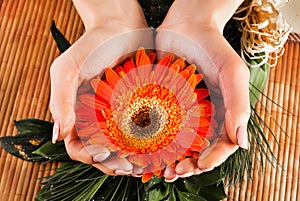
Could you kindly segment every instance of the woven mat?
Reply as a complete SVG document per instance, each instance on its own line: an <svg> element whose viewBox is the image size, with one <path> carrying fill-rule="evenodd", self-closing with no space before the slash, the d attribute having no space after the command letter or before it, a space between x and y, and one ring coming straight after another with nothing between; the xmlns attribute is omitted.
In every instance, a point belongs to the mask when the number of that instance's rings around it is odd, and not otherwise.
<svg viewBox="0 0 300 201"><path fill-rule="evenodd" d="M13 126L13 121L29 117L51 120L49 109L49 94L50 90L49 69L52 62L60 54L50 34L50 28L52 19L72 44L83 34L83 25L77 13L70 0L0 0L0 132L1 136L16 134L16 130ZM267 124L272 128L280 143L280 149L275 143L270 134L270 142L281 165L273 167L267 162L262 170L260 164L254 162L255 170L252 181L245 181L241 186L235 185L228 185L229 200L300 200L299 167L300 146L300 125L298 117L300 113L299 107L300 91L300 68L299 47L300 39L299 35L293 34L286 46L286 53L280 60L277 67L271 69L271 78L265 93L274 101L290 112L287 112L263 97L258 107ZM15 200L33 200L40 187L40 178L45 177L53 173L58 164L54 162L42 166L38 163L25 162L9 155L0 146L0 201ZM279 129L274 120L278 122L287 133ZM270 113L265 112L266 107Z"/></svg>

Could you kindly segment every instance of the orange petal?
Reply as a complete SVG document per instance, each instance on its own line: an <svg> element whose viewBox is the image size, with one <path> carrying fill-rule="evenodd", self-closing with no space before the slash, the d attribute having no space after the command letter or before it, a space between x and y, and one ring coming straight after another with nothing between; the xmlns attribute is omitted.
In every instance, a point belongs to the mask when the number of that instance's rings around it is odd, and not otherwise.
<svg viewBox="0 0 300 201"><path fill-rule="evenodd" d="M151 162L149 155L144 155L140 154L138 155L131 155L128 157L128 161L134 164L142 167L143 168L147 167Z"/></svg>
<svg viewBox="0 0 300 201"><path fill-rule="evenodd" d="M97 110L102 110L110 106L108 104L97 99L96 100L96 96L92 94L83 94L79 96L80 101L85 104L91 107L96 109Z"/></svg>
<svg viewBox="0 0 300 201"><path fill-rule="evenodd" d="M156 57L156 53L151 52L151 53L148 54L149 60L150 58L150 62L152 65L155 61Z"/></svg>
<svg viewBox="0 0 300 201"><path fill-rule="evenodd" d="M100 129L96 127L86 126L88 127L85 127L77 131L77 135L80 137L89 137L95 134L96 133L98 133Z"/></svg>
<svg viewBox="0 0 300 201"><path fill-rule="evenodd" d="M178 71L175 72L181 72L182 70L186 65L185 58L179 58L169 67L173 69L174 69L174 70L178 68Z"/></svg>
<svg viewBox="0 0 300 201"><path fill-rule="evenodd" d="M188 82L193 90L195 89L197 84L198 84L197 81L196 75L194 74L193 74L189 77Z"/></svg>
<svg viewBox="0 0 300 201"><path fill-rule="evenodd" d="M121 150L117 152L117 156L121 158L127 157L128 155L128 153L124 151Z"/></svg>
<svg viewBox="0 0 300 201"><path fill-rule="evenodd" d="M144 173L142 177L142 182L145 183L149 181L150 179L151 181L151 178L155 175L151 172L147 173Z"/></svg>
<svg viewBox="0 0 300 201"><path fill-rule="evenodd" d="M202 88L197 88L199 89L195 89L195 93L197 94L197 99L198 101L202 100L207 97L208 97L210 93L208 89Z"/></svg>
<svg viewBox="0 0 300 201"><path fill-rule="evenodd" d="M139 48L136 54L136 64L137 68L139 66L150 65L151 63L149 58L146 53L144 48Z"/></svg>
<svg viewBox="0 0 300 201"><path fill-rule="evenodd" d="M132 57L129 58L125 61L123 65L124 69L126 72L127 73L133 69L137 67L135 65Z"/></svg>
<svg viewBox="0 0 300 201"><path fill-rule="evenodd" d="M182 71L180 73L187 81L191 75L195 73L196 69L196 66L193 64L187 67Z"/></svg>
<svg viewBox="0 0 300 201"><path fill-rule="evenodd" d="M195 132L183 132L179 133L176 137L176 140L177 144L184 148L189 148L192 144L192 143L197 135Z"/></svg>
<svg viewBox="0 0 300 201"><path fill-rule="evenodd" d="M103 144L103 145L110 142L109 141L106 137L105 137L103 133L97 133L93 135L92 135L87 142L89 144Z"/></svg>
<svg viewBox="0 0 300 201"><path fill-rule="evenodd" d="M94 91L95 92L97 96L101 97L107 101L110 102L111 100L111 96L112 98L113 91L112 87L105 82L102 81L98 79L95 79L91 80L91 86L93 87Z"/></svg>
<svg viewBox="0 0 300 201"><path fill-rule="evenodd" d="M157 167L161 167L160 166L162 162L161 158L160 153L156 152L154 154L153 152L150 156L152 164Z"/></svg>
<svg viewBox="0 0 300 201"><path fill-rule="evenodd" d="M201 136L197 135L196 136L193 143L190 147L189 149L192 151L195 151L199 152L204 142L203 138Z"/></svg>
<svg viewBox="0 0 300 201"><path fill-rule="evenodd" d="M180 66L177 64L173 64L169 67L172 69L176 72L178 73L180 70Z"/></svg>
<svg viewBox="0 0 300 201"><path fill-rule="evenodd" d="M200 116L204 117L208 117L212 115L214 115L214 111L215 113L213 105L210 101L206 100L201 100L203 101L199 101L198 104Z"/></svg>
<svg viewBox="0 0 300 201"><path fill-rule="evenodd" d="M197 82L197 84L201 82L203 78L203 75L201 74L195 74Z"/></svg>
<svg viewBox="0 0 300 201"><path fill-rule="evenodd" d="M189 122L189 126L193 128L205 127L210 126L210 119L211 121L210 117L209 119L205 117L199 116L201 117L191 117L191 118Z"/></svg>
<svg viewBox="0 0 300 201"><path fill-rule="evenodd" d="M158 61L156 65L165 66L170 67L172 64L174 57L174 55L172 54L168 54L168 55L164 57L160 60Z"/></svg>
<svg viewBox="0 0 300 201"><path fill-rule="evenodd" d="M159 167L153 166L153 164L150 168L152 173L158 177L159 179L162 175L163 177L163 171L164 167L163 166Z"/></svg>
<svg viewBox="0 0 300 201"><path fill-rule="evenodd" d="M111 68L107 68L105 71L105 73L106 79L109 84L112 88L116 88L115 87L118 83L120 79L119 75L113 70Z"/></svg>
<svg viewBox="0 0 300 201"><path fill-rule="evenodd" d="M118 75L121 77L125 75L126 74L125 69L121 66L119 66L113 69L117 74Z"/></svg>
<svg viewBox="0 0 300 201"><path fill-rule="evenodd" d="M160 151L162 160L168 165L170 166L171 165L176 161L176 153L174 152L170 152L166 150L162 150Z"/></svg>

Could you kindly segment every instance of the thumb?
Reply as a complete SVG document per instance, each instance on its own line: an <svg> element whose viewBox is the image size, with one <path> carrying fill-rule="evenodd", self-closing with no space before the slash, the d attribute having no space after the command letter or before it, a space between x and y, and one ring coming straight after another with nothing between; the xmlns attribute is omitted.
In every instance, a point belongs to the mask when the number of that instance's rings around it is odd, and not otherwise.
<svg viewBox="0 0 300 201"><path fill-rule="evenodd" d="M248 147L248 143L247 126L250 115L249 87L249 79L250 73L247 67L241 59L233 57L227 61L224 67L220 70L220 81L222 93L224 98L225 114L225 127L229 138L233 143L238 145L242 148L247 149Z"/></svg>
<svg viewBox="0 0 300 201"><path fill-rule="evenodd" d="M50 70L51 84L50 109L55 122L53 132L53 144L58 140L64 139L72 130L74 126L75 122L75 118L74 105L76 97L76 91L78 84L79 69L76 63L68 52L65 52L53 62Z"/></svg>

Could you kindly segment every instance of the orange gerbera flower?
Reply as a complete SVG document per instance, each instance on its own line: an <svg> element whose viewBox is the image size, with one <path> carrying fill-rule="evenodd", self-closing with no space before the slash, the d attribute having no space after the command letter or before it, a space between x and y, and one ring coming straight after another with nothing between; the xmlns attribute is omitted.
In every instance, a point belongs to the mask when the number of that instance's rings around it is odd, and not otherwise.
<svg viewBox="0 0 300 201"><path fill-rule="evenodd" d="M120 157L126 157L132 164L142 167L144 171L142 181L146 183L153 175L162 176L164 168L168 166L174 166L177 162L189 157L199 157L199 153L209 145L209 139L214 138L214 133L210 126L216 127L216 123L213 119L214 111L213 104L208 100L209 92L206 88L198 88L203 76L197 73L195 65L187 65L184 58L180 58L173 62L175 55L169 54L155 64L155 53L146 54L145 49L141 48L136 52L135 60L131 56L120 66L113 69L107 68L103 77L90 80L91 91L78 92L79 102L76 107L78 136L89 144L101 144Z"/></svg>

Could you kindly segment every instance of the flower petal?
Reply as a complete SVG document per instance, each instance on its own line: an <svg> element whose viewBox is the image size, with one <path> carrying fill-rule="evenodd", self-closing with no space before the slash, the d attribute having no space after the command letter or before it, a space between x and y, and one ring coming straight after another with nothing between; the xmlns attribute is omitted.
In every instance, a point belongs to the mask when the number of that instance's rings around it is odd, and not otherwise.
<svg viewBox="0 0 300 201"><path fill-rule="evenodd" d="M187 67L182 71L180 72L180 76L181 74L187 81L191 75L195 73L196 69L196 66L193 64Z"/></svg>
<svg viewBox="0 0 300 201"><path fill-rule="evenodd" d="M154 154L153 152L150 156L152 164L157 167L160 167L162 162L161 158L160 153L156 152Z"/></svg>
<svg viewBox="0 0 300 201"><path fill-rule="evenodd" d="M120 77L123 77L126 73L125 69L121 66L119 66L113 69Z"/></svg>
<svg viewBox="0 0 300 201"><path fill-rule="evenodd" d="M151 162L150 156L145 154L138 154L140 155L134 154L136 155L131 155L128 157L128 161L138 166L141 166L142 168L146 168Z"/></svg>
<svg viewBox="0 0 300 201"><path fill-rule="evenodd" d="M148 173L144 173L142 177L142 182L145 183L149 181L154 175L152 172L146 172Z"/></svg>
<svg viewBox="0 0 300 201"><path fill-rule="evenodd" d="M139 48L136 54L136 64L137 68L139 66L150 65L151 63L149 58L146 53L144 48Z"/></svg>
<svg viewBox="0 0 300 201"><path fill-rule="evenodd" d="M127 73L133 69L137 68L136 67L135 65L132 57L129 57L124 63L123 65L124 69L126 72Z"/></svg>
<svg viewBox="0 0 300 201"><path fill-rule="evenodd" d="M150 58L150 62L152 65L155 61L156 57L156 53L152 52L148 54L149 60Z"/></svg>
<svg viewBox="0 0 300 201"><path fill-rule="evenodd" d="M195 89L195 93L197 94L197 99L198 101L202 100L210 95L210 93L208 89L202 88L197 88L199 89Z"/></svg>
<svg viewBox="0 0 300 201"><path fill-rule="evenodd" d="M110 86L114 89L115 87L118 83L120 79L119 75L113 70L111 68L107 68L105 71L105 75L106 79Z"/></svg>
<svg viewBox="0 0 300 201"><path fill-rule="evenodd" d="M169 152L168 150L164 149L160 151L162 160L168 165L170 166L175 162L177 158L176 157L176 153L174 152Z"/></svg>
<svg viewBox="0 0 300 201"><path fill-rule="evenodd" d="M178 71L175 72L181 72L184 67L186 66L186 62L184 61L187 59L183 58L179 58L169 67L173 69L174 69L174 70L178 68Z"/></svg>
<svg viewBox="0 0 300 201"><path fill-rule="evenodd" d="M91 79L91 86L93 87L94 91L98 97L100 97L104 99L109 102L111 101L111 96L112 98L113 91L112 87L105 82L104 82L101 80L97 79L93 79L92 81Z"/></svg>
<svg viewBox="0 0 300 201"><path fill-rule="evenodd" d="M168 55L164 57L160 60L158 61L156 65L160 66L164 66L169 67L171 66L174 58L174 55L172 54L168 54Z"/></svg>
<svg viewBox="0 0 300 201"><path fill-rule="evenodd" d="M95 110L100 110L100 111L110 106L107 103L103 102L97 98L96 99L94 94L83 94L79 96L80 101L85 104L91 107L97 109Z"/></svg>
<svg viewBox="0 0 300 201"><path fill-rule="evenodd" d="M189 148L197 135L195 132L183 132L183 131L178 134L177 133L176 140L177 144L184 148Z"/></svg>

